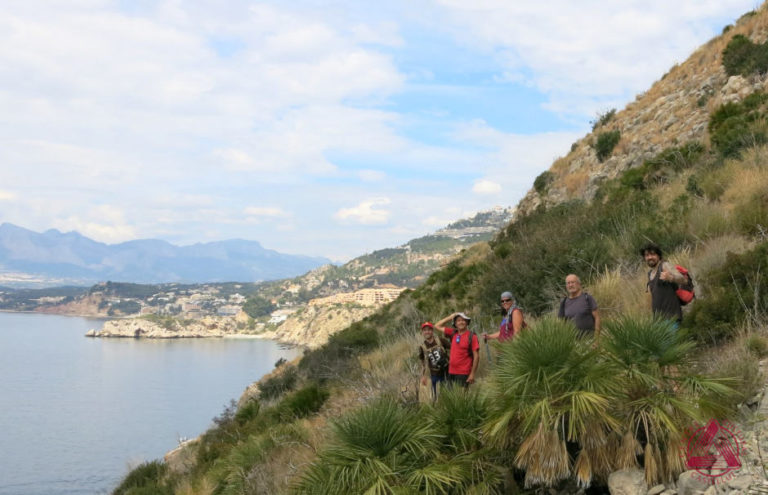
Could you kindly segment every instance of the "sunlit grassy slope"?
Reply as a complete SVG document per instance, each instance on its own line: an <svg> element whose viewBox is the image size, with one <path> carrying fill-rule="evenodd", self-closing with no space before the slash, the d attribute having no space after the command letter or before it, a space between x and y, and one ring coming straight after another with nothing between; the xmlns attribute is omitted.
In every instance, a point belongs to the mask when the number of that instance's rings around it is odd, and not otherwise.
<svg viewBox="0 0 768 495"><path fill-rule="evenodd" d="M437 493L494 493L560 483L601 483L610 469L642 462L649 482L669 480L681 467L675 462L676 430L700 413L729 416L760 387L756 361L767 354L768 301L768 98L759 91L761 76L747 76L752 95L718 106L689 101L691 111L707 110L706 132L694 140L676 140L655 134L643 136L649 143L669 143L629 168L596 181L580 181L595 187L588 197L528 209L490 242L469 247L415 290L404 292L397 301L332 337L327 345L281 367L262 383L261 391L244 395L237 408L226 410L200 439L181 449L188 462L153 463L136 468L115 493L251 494L262 493L327 493L345 486L349 492L394 493L396 489ZM448 396L434 407L419 404L418 323L461 311L470 313L476 332L498 325L497 300L503 290L512 290L531 325L526 336L504 349L492 348L498 359L492 367L483 348L479 378L470 396ZM697 298L686 310L680 338L670 336L665 325L646 320L649 309L639 248L650 240L663 246L669 260L689 268L695 279ZM556 310L566 274L577 273L598 302L606 324L606 337L598 348L576 341L548 316ZM716 72L730 36L725 34L696 52L699 65ZM733 31L741 33L765 26L768 13L763 9L743 19ZM690 75L678 68L667 75L669 88ZM507 389L531 395L529 401L504 394ZM562 179L561 164L555 162L553 184Z"/></svg>

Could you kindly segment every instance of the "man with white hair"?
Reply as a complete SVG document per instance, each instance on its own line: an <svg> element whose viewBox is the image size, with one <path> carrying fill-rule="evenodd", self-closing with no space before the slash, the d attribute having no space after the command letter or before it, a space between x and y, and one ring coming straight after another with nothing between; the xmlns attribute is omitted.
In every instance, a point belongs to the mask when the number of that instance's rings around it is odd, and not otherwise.
<svg viewBox="0 0 768 495"><path fill-rule="evenodd" d="M601 328L601 321L597 303L591 295L583 291L580 279L576 274L570 274L566 276L565 281L567 296L561 300L558 317L572 322L578 331L579 337L585 337L594 336L594 340L598 342Z"/></svg>

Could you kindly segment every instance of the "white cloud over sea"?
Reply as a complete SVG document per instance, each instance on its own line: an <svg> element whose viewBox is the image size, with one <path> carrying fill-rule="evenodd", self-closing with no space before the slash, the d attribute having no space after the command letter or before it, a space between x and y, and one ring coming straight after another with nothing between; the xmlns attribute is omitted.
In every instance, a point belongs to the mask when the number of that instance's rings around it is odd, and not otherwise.
<svg viewBox="0 0 768 495"><path fill-rule="evenodd" d="M234 1L222 3L197 1L116 2L109 0L6 2L0 9L0 220L40 231L50 228L78 231L104 243L155 237L182 244L232 238L254 239L281 251L342 259L403 242L479 209L516 204L538 175L584 133L596 112L622 105L755 4L747 1L615 2L509 2L501 0L404 2Z"/></svg>

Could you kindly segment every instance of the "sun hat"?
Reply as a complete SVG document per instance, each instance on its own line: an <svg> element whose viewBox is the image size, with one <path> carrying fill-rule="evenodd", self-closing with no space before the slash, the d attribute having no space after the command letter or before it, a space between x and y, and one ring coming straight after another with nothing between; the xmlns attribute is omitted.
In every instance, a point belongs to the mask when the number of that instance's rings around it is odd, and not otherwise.
<svg viewBox="0 0 768 495"><path fill-rule="evenodd" d="M460 312L456 314L453 319L455 325L456 318L459 317L460 317L467 321L467 323L470 323L471 322L471 318L464 313L462 312Z"/></svg>

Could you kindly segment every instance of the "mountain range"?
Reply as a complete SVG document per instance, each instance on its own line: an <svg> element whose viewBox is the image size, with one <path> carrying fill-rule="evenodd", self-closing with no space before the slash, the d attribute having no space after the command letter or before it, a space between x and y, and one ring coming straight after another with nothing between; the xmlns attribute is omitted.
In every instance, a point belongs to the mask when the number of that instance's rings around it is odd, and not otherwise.
<svg viewBox="0 0 768 495"><path fill-rule="evenodd" d="M325 258L285 254L262 247L259 242L238 239L181 246L154 239L137 240L114 244L100 243L75 232L63 233L54 229L39 233L8 223L2 223L0 227L0 285L11 287L41 287L59 285L88 285L107 280L139 283L240 281L245 282L293 277L331 262Z"/></svg>

